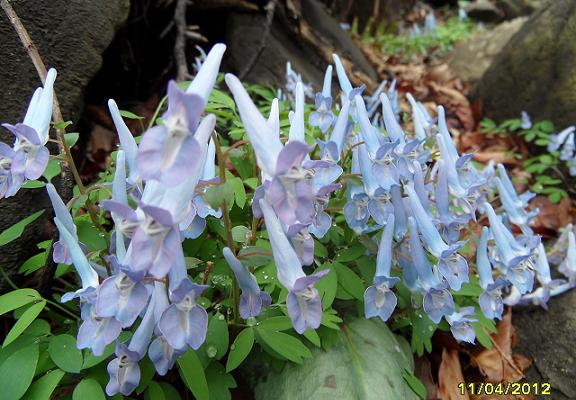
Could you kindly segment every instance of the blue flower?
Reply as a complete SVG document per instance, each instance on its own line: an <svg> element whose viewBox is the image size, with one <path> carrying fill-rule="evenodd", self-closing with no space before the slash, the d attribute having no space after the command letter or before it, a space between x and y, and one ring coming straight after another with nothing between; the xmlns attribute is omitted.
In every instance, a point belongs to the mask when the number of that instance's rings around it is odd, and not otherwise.
<svg viewBox="0 0 576 400"><path fill-rule="evenodd" d="M475 332L473 327L470 323L478 321L470 316L474 316L474 307L462 307L459 311L452 314L446 317L446 319L450 325L451 332L456 340L462 341L474 344L475 338Z"/></svg>
<svg viewBox="0 0 576 400"><path fill-rule="evenodd" d="M522 111L521 114L521 123L520 127L525 130L531 129L532 127L532 123L531 119L529 115L526 111Z"/></svg>
<svg viewBox="0 0 576 400"><path fill-rule="evenodd" d="M128 165L129 174L126 180L129 185L136 185L139 180L138 159L138 148L135 139L123 120L117 105L114 100L110 99L108 102L110 113L119 136L120 146L125 155L125 161Z"/></svg>
<svg viewBox="0 0 576 400"><path fill-rule="evenodd" d="M334 115L332 111L331 83L332 81L332 67L330 64L326 70L322 93L316 93L315 102L316 111L310 113L309 120L310 126L319 127L324 134L329 128L334 120Z"/></svg>
<svg viewBox="0 0 576 400"><path fill-rule="evenodd" d="M247 269L243 265L234 255L228 247L223 248L223 254L228 264L233 271L241 291L240 304L239 308L241 318L246 319L258 316L263 308L268 307L271 303L272 299L268 293L261 291L253 274Z"/></svg>

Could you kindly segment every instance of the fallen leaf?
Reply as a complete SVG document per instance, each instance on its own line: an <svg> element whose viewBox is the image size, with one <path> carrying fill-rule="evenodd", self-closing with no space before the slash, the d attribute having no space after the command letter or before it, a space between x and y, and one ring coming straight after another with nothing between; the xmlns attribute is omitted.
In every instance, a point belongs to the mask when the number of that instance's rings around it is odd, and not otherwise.
<svg viewBox="0 0 576 400"><path fill-rule="evenodd" d="M512 354L512 348L515 344L516 338L514 327L512 325L512 317L511 308L508 308L502 319L497 325L497 333L490 335L493 345L493 349L485 349L477 355L472 357L482 374L486 377L488 381L496 383L503 382L516 382L524 377L523 370L527 368L526 357L519 357L515 360Z"/></svg>
<svg viewBox="0 0 576 400"><path fill-rule="evenodd" d="M564 198L558 203L554 204L545 196L536 196L531 202L530 204L532 208L538 208L540 211L539 215L535 218L533 224L534 228L541 230L548 229L556 232L561 228L565 226L570 222L572 222L571 209L571 200Z"/></svg>
<svg viewBox="0 0 576 400"><path fill-rule="evenodd" d="M443 400L464 399L469 399L469 395L465 390L463 395L462 390L458 385L463 382L465 382L463 376L459 358L459 354L457 350L451 350L444 348L438 374L438 398Z"/></svg>

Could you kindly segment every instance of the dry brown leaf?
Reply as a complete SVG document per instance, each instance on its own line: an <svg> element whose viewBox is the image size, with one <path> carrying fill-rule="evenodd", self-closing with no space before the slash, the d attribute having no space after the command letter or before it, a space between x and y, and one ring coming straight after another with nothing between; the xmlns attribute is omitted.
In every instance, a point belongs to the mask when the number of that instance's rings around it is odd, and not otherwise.
<svg viewBox="0 0 576 400"><path fill-rule="evenodd" d="M469 395L465 390L463 395L462 390L459 386L460 383L465 382L464 380L457 350L443 348L442 359L439 369L438 376L439 383L438 396L441 400L465 399L469 399Z"/></svg>
<svg viewBox="0 0 576 400"><path fill-rule="evenodd" d="M539 208L540 212L538 216L535 219L533 224L535 228L544 229L549 229L557 232L560 228L565 226L570 222L572 222L571 209L571 200L565 198L556 204L551 203L546 196L536 196L531 202L532 208Z"/></svg>
<svg viewBox="0 0 576 400"><path fill-rule="evenodd" d="M512 348L515 344L516 338L514 327L512 325L512 315L511 310L509 307L501 321L499 321L497 327L498 331L490 336L493 344L493 348L484 350L473 358L479 369L488 381L497 383L500 382L516 382L523 378L523 369L528 368L525 357L518 357L516 361L512 354Z"/></svg>
<svg viewBox="0 0 576 400"><path fill-rule="evenodd" d="M513 164L517 164L520 162L515 159L513 153L506 151L484 151L480 152L474 153L473 159L481 163L485 164L492 160L494 163Z"/></svg>

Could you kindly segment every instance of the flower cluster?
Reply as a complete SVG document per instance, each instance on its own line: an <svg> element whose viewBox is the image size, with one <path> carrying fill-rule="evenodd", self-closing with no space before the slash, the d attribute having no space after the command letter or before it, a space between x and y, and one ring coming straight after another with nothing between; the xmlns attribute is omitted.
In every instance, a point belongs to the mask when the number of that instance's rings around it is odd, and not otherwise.
<svg viewBox="0 0 576 400"><path fill-rule="evenodd" d="M527 209L532 193L518 195L504 167L490 164L480 171L472 163L472 154L460 155L453 143L441 106L436 119L409 94L415 134L407 134L399 123L398 93L394 82L386 94L384 82L372 96L363 97L364 85L354 89L338 56L333 57L341 92L338 108L332 96L332 66L327 69L322 91L315 95L315 110L309 114L307 130L304 86L297 74L289 70L293 107L287 136L281 133L279 101L273 100L268 117L262 115L237 77L229 73L225 77L261 172L261 184L255 189L252 205L253 215L264 220L278 279L286 291L286 311L297 334L319 327L323 316L322 299L315 284L329 272L328 268L310 274L305 271L314 261L314 238L323 238L333 225L329 207L332 193L340 189L347 199L341 213L352 230L374 239L382 229L373 281L364 293L365 316L389 320L397 305L396 289L400 282L412 293L415 307L422 308L434 324L446 319L456 339L473 343L476 338L472 326L477 317L475 307L458 307L452 295L472 280L471 268L461 252L470 237L464 228L484 213L490 225L482 228L475 261L482 293L478 300L482 314L491 319L502 317L503 304L546 303L549 297L576 286L576 241L572 227L566 229L550 259L569 280L551 280L547 254L529 224L538 212ZM215 210L204 200L205 186L220 183L216 177L214 132L216 117L203 114L216 79L225 46L217 43L207 55L194 80L184 91L172 81L168 86L168 106L161 123L145 132L139 146L126 126L114 101L108 103L120 140L110 200L102 201L101 207L110 212L114 226L107 268L90 263L69 212L51 184L47 185L60 238L53 251L56 262L73 263L83 287L62 297L63 302L76 298L80 300L83 321L78 333L78 348L90 348L95 355L101 355L107 345L117 340L116 357L108 364L110 380L106 390L109 395L133 393L140 379L139 361L147 354L159 374L164 375L188 348L198 349L207 338L208 314L197 300L208 287L194 282L188 275L181 241L197 237L204 231L207 217L220 218L225 210ZM272 303L271 295L260 288L256 279L230 247L223 248L223 255L241 291L238 305L240 318L251 319ZM121 330L133 327L140 316L141 320L128 343L117 341ZM308 132L319 129L323 138L311 147ZM360 179L342 179L344 171ZM493 209L496 193L501 205ZM541 285L534 291L535 278ZM513 235L513 226L522 234Z"/></svg>
<svg viewBox="0 0 576 400"><path fill-rule="evenodd" d="M53 88L57 73L55 69L50 69L47 74L44 87L37 88L31 99L23 121L15 125L7 124L2 125L15 135L15 140L12 147L0 141L0 198L13 196L27 180L34 180L39 178L45 170L49 160L49 150L45 146L49 139L50 122L52 117L53 99Z"/></svg>
<svg viewBox="0 0 576 400"><path fill-rule="evenodd" d="M560 159L567 162L569 169L570 176L576 176L576 140L575 136L576 128L575 126L571 126L556 134L550 135L550 142L548 146L548 152L554 152L560 150Z"/></svg>

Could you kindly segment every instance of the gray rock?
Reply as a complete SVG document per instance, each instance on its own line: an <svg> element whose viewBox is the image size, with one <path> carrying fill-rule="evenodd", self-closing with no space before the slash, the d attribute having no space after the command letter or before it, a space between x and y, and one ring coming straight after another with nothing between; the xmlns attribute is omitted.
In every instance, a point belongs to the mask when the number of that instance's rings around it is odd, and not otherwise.
<svg viewBox="0 0 576 400"><path fill-rule="evenodd" d="M287 15L282 7L277 7L274 21L265 47L251 71L245 78L248 81L276 87L284 87L286 62L290 61L294 70L301 73L304 81L315 83L316 90L320 88L327 63L317 50L298 37L297 26L298 22L293 20L291 16ZM342 55L351 60L357 69L367 75L369 79L376 79L377 75L374 69L346 32L342 30L338 22L330 16L318 0L302 0L302 17L314 30L314 34L320 34L319 40L325 41L326 50L335 49ZM252 59L253 55L258 49L264 29L265 14L248 14L231 12L228 16L228 20L225 38L228 47L223 69L231 68L241 72L243 67Z"/></svg>
<svg viewBox="0 0 576 400"><path fill-rule="evenodd" d="M518 342L515 352L531 357L534 365L527 371L526 382L550 383L552 388L552 398L556 400L571 399L576 399L576 368L576 348L574 344L574 332L576 332L576 290L549 300L549 310L547 311L539 307L522 308L518 307L514 309L513 318L513 324L517 328Z"/></svg>
<svg viewBox="0 0 576 400"><path fill-rule="evenodd" d="M480 80L495 58L500 52L512 37L523 25L529 19L526 17L521 17L513 20L504 22L491 29L479 31L470 38L458 44L455 48L449 61L450 67L458 77L473 84Z"/></svg>
<svg viewBox="0 0 576 400"><path fill-rule="evenodd" d="M57 68L58 76L55 87L59 98L63 115L66 120L76 121L83 106L82 102L84 88L100 68L102 61L101 55L111 42L118 28L127 18L131 0L101 0L95 1L73 0L13 0L11 3L29 32L47 66ZM34 67L7 17L0 10L0 37L2 41L0 48L0 59L2 63L0 70L0 122L16 123L22 120L34 89L41 84ZM40 209L49 207L49 202L43 190L22 190L16 197L0 200L0 231ZM48 213L27 229L21 239L6 246L0 247L0 264L8 271L18 268L20 263L36 251L36 243L46 238L45 227ZM13 144L13 137L5 128L0 128L0 140Z"/></svg>
<svg viewBox="0 0 576 400"><path fill-rule="evenodd" d="M517 18L523 16L529 16L538 9L544 6L549 0L497 0L496 3L497 7L501 9L504 13L506 19L512 19Z"/></svg>
<svg viewBox="0 0 576 400"><path fill-rule="evenodd" d="M488 0L478 0L474 2L469 4L465 7L468 17L483 22L496 22L501 21L504 17L504 13L495 4Z"/></svg>
<svg viewBox="0 0 576 400"><path fill-rule="evenodd" d="M474 95L482 100L485 115L496 120L518 117L522 110L526 110L535 120L550 119L560 128L576 123L576 65L573 61L576 57L576 0L555 0L535 13L511 39L483 76Z"/></svg>

